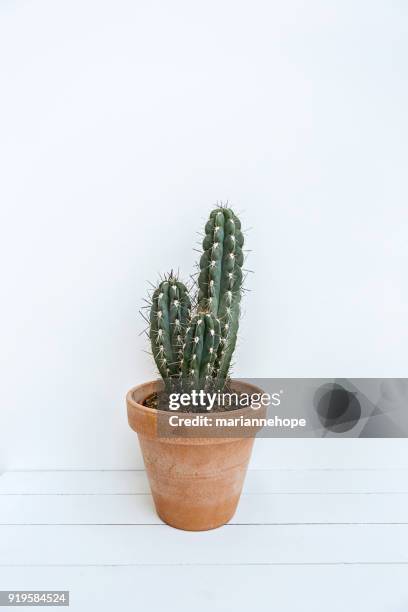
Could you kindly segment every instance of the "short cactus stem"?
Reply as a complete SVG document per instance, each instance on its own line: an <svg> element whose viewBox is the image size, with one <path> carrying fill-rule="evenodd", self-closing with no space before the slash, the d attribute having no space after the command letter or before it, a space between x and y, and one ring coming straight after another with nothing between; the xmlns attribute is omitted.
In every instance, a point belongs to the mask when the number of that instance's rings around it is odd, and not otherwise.
<svg viewBox="0 0 408 612"><path fill-rule="evenodd" d="M199 313L193 316L186 331L183 351L182 366L182 371L183 387L187 389L206 389L212 387L214 379L216 375L215 367L216 357L220 341L220 320L210 313Z"/></svg>
<svg viewBox="0 0 408 612"><path fill-rule="evenodd" d="M181 362L185 332L190 314L191 304L187 288L178 278L171 274L160 283L153 293L150 314L150 338L153 355L159 371L165 383L166 389L170 390L173 382L181 378Z"/></svg>

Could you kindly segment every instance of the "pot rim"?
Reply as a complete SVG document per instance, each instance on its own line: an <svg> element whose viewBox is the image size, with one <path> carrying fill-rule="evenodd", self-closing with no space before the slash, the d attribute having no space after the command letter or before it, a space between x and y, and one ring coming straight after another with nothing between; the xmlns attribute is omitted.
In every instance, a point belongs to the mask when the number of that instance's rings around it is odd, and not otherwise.
<svg viewBox="0 0 408 612"><path fill-rule="evenodd" d="M154 379L154 380L141 383L131 388L126 395L126 401L135 408L153 416L159 414L167 415L170 412L155 408L151 408L134 400L133 395L137 390L142 391L142 388L148 385L151 385L163 387L162 379ZM236 383L252 389L254 393L265 393L260 387L239 379L231 379L232 387ZM247 411L252 407L248 406L232 410L219 411L216 413L220 415L229 414L233 414L238 416L242 413ZM203 412L196 412L184 411L183 415L197 416L197 414L206 414ZM149 394L146 394L143 401L147 398Z"/></svg>
<svg viewBox="0 0 408 612"><path fill-rule="evenodd" d="M161 379L157 379L142 383L130 389L126 394L126 398L128 417L128 421L131 428L143 437L154 438L158 439L162 442L183 444L215 444L243 440L240 436L235 437L231 436L221 437L181 437L175 436L170 438L164 437L157 438L155 432L158 418L162 415L164 417L169 415L169 411L166 411L148 407L138 402L134 398L134 394L137 392L142 395L142 401L157 388L163 388L163 383ZM224 415L238 417L246 415L252 410L251 405L233 410L220 411L216 413L221 417ZM232 389L236 384L245 387L249 392L256 393L265 393L262 389L250 383L237 379L232 379ZM183 412L184 417L194 416L207 413L187 412ZM142 392L145 387L145 393Z"/></svg>

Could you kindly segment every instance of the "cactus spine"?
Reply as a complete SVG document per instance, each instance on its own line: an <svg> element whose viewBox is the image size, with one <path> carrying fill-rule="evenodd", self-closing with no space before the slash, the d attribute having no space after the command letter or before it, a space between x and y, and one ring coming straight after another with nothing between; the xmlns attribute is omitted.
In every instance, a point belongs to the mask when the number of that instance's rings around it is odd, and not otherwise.
<svg viewBox="0 0 408 612"><path fill-rule="evenodd" d="M187 289L183 283L171 273L167 278L160 283L153 293L150 314L150 339L154 359L168 391L172 389L172 384L181 378L181 360L183 349L185 331L189 320L191 304Z"/></svg>
<svg viewBox="0 0 408 612"><path fill-rule="evenodd" d="M205 236L203 242L203 253L200 260L200 272L198 280L199 293L198 298L199 307L207 310L220 320L221 328L221 337L214 365L213 372L217 388L222 389L229 371L232 355L235 348L239 323L240 305L242 285L243 246L244 242L240 221L230 208L217 208L211 212L210 217L205 227Z"/></svg>
<svg viewBox="0 0 408 612"><path fill-rule="evenodd" d="M184 385L190 388L197 389L202 389L207 388L212 385L217 352L220 342L220 320L210 313L199 313L193 316L186 331L182 359L182 376Z"/></svg>

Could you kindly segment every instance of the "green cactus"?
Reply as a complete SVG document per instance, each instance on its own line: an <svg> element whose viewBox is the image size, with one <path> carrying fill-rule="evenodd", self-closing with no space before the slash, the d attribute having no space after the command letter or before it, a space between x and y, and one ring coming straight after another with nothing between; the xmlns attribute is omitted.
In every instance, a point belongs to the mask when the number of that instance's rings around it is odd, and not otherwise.
<svg viewBox="0 0 408 612"><path fill-rule="evenodd" d="M209 388L212 384L214 379L214 371L217 353L220 342L220 320L210 313L199 313L193 316L186 330L181 364L183 383L186 388L201 389Z"/></svg>
<svg viewBox="0 0 408 612"><path fill-rule="evenodd" d="M205 227L205 236L203 242L203 253L200 260L200 273L198 279L199 292L198 297L199 308L207 309L219 319L221 324L221 338L214 366L214 376L217 388L222 390L229 372L231 360L236 344L239 321L242 284L243 247L244 239L241 229L241 222L231 209L219 207L212 211Z"/></svg>
<svg viewBox="0 0 408 612"><path fill-rule="evenodd" d="M191 315L191 301L186 287L172 272L155 288L150 306L149 333L153 355L160 373L164 381L166 391L210 388L222 391L228 378L231 360L236 344L239 321L242 286L243 245L244 241L240 220L230 208L219 207L212 211L206 225L198 281L198 296L196 313Z"/></svg>
<svg viewBox="0 0 408 612"><path fill-rule="evenodd" d="M167 390L171 390L172 384L181 378L181 361L185 332L190 315L191 303L186 286L172 273L158 285L153 294L150 312L150 338L152 351L156 364L163 379Z"/></svg>

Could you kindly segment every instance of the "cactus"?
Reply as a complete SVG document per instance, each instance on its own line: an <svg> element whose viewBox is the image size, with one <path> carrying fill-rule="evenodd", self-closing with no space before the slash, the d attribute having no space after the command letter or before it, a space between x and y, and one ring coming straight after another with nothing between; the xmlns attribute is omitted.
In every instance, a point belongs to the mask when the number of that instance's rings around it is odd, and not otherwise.
<svg viewBox="0 0 408 612"><path fill-rule="evenodd" d="M212 384L214 373L215 362L220 341L220 320L210 313L200 312L193 316L186 331L181 364L183 383L186 389L202 389L209 388Z"/></svg>
<svg viewBox="0 0 408 612"><path fill-rule="evenodd" d="M157 287L153 293L150 314L150 338L153 356L159 371L165 383L165 387L169 391L174 383L181 378L181 360L183 349L185 331L189 320L191 303L186 286L171 273Z"/></svg>
<svg viewBox="0 0 408 612"><path fill-rule="evenodd" d="M186 286L171 272L154 290L150 306L149 335L154 359L165 384L166 391L200 389L204 388L222 391L228 377L232 355L236 344L239 321L242 286L243 245L244 241L240 220L230 208L219 207L212 211L205 227L205 236L203 242L203 251L199 266L197 309L195 314L191 315L191 302Z"/></svg>
<svg viewBox="0 0 408 612"><path fill-rule="evenodd" d="M232 355L236 344L239 321L242 284L243 246L244 240L239 219L231 209L219 207L212 211L205 227L205 236L203 242L203 253L200 260L200 273L198 279L199 292L198 297L199 308L207 309L219 319L221 324L221 337L214 366L213 375L216 380L216 387L222 391L229 372Z"/></svg>

